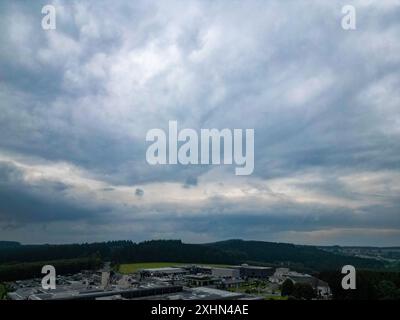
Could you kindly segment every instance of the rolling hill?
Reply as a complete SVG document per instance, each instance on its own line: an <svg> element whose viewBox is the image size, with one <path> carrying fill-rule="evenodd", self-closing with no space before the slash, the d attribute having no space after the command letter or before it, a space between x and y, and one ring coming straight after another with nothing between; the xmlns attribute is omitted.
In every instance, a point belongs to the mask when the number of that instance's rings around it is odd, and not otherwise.
<svg viewBox="0 0 400 320"><path fill-rule="evenodd" d="M287 266L310 271L336 270L347 264L351 264L358 268L367 269L384 269L384 263L375 259L360 258L326 251L313 246L306 246L290 244L258 241L230 240L205 244L188 244L178 240L153 240L139 243L135 243L131 241L116 241L97 243L54 245L24 245L16 243L6 244L0 242L0 264L6 264L81 258L89 257L95 255L99 257L104 261L111 261L116 264L135 262L169 262L173 261L187 263L239 264L244 263L249 263L262 265Z"/></svg>

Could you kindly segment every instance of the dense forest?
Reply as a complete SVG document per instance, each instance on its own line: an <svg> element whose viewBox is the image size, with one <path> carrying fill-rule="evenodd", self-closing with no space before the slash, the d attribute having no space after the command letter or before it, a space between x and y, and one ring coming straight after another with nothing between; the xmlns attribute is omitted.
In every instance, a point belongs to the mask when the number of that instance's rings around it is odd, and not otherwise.
<svg viewBox="0 0 400 320"><path fill-rule="evenodd" d="M34 278L39 278L44 276L41 273L42 267L45 265L53 265L56 269L58 274L71 274L79 272L82 270L92 270L100 268L102 265L101 258L94 256L86 258L72 259L49 261L26 262L14 264L0 264L0 282L29 279Z"/></svg>
<svg viewBox="0 0 400 320"><path fill-rule="evenodd" d="M233 253L241 253L245 256L243 260L254 262L268 262L276 265L283 264L307 271L311 271L334 270L340 268L344 265L349 264L361 269L381 269L385 265L380 261L372 259L367 259L331 253L317 248L313 246L304 246L291 244L256 241L229 240L210 244L209 245L220 250Z"/></svg>
<svg viewBox="0 0 400 320"><path fill-rule="evenodd" d="M319 278L329 283L334 299L343 300L396 300L400 299L400 272L389 272L379 271L359 270L356 275L356 290L344 290L341 285L341 283L343 276L340 271L326 271L316 274Z"/></svg>
<svg viewBox="0 0 400 320"><path fill-rule="evenodd" d="M22 245L18 242L12 241L0 241L0 249L5 248L11 248L16 247Z"/></svg>
<svg viewBox="0 0 400 320"><path fill-rule="evenodd" d="M309 271L334 270L346 264L351 264L357 268L370 269L382 269L385 265L380 261L353 257L327 252L312 246L302 246L289 244L254 241L232 240L206 244L187 244L177 240L155 240L138 243L130 241L117 241L87 244L49 245L21 245L17 243L0 244L0 264L9 264L13 263L85 258L96 255L104 261L110 261L114 263L145 262L168 262L172 261L194 263L236 264L247 263L290 266Z"/></svg>

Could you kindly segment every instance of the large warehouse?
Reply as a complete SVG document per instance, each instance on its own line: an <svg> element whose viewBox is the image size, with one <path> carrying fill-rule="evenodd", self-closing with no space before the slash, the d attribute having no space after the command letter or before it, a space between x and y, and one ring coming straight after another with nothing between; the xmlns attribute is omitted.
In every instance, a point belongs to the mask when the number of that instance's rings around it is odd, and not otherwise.
<svg viewBox="0 0 400 320"><path fill-rule="evenodd" d="M274 268L270 267L256 266L242 265L238 267L237 267L240 271L240 277L245 279L248 278L259 278L263 279L267 278L273 274L274 272Z"/></svg>

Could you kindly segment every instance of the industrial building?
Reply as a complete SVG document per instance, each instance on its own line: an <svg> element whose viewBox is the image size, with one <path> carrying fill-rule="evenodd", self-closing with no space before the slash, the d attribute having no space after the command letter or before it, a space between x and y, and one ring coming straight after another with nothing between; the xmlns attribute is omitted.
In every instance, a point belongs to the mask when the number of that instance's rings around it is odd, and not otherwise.
<svg viewBox="0 0 400 320"><path fill-rule="evenodd" d="M237 267L240 271L240 277L244 279L250 278L267 279L274 273L274 268L270 267L256 266L242 265L238 267Z"/></svg>
<svg viewBox="0 0 400 320"><path fill-rule="evenodd" d="M215 285L213 284L217 283L217 279L216 279L211 276L207 274L197 274L195 275L189 275L185 276L185 280L187 281L187 285L190 286L195 286L199 287L206 286Z"/></svg>
<svg viewBox="0 0 400 320"><path fill-rule="evenodd" d="M54 291L48 291L40 289L22 290L18 290L15 292L8 293L8 298L12 300L94 300L102 298L113 297L119 296L122 299L132 299L160 295L169 294L179 292L183 289L181 286L162 286L157 285L153 286L143 286L126 289L114 288L109 290L95 289L91 289L75 290L69 287L58 288Z"/></svg>
<svg viewBox="0 0 400 320"><path fill-rule="evenodd" d="M203 266L189 265L187 266L142 269L130 274L123 274L113 271L108 268L93 272L82 272L70 275L58 275L56 280L57 286L55 290L46 290L42 288L40 279L21 280L9 284L10 291L7 295L8 299L15 300L129 300L136 299L189 300L258 299L259 295L274 294L274 290L279 290L279 285L288 278L294 282L306 282L310 284L322 299L329 299L331 295L328 284L312 276L291 271L287 268L277 268L273 275L273 268L267 267L246 265L226 267ZM240 287L248 282L252 282L252 279L259 279L269 287L267 293L264 286L260 291L252 291L253 294L244 294Z"/></svg>
<svg viewBox="0 0 400 320"><path fill-rule="evenodd" d="M173 267L163 267L161 268L152 268L142 269L139 271L141 278L146 277L153 277L151 276L159 277L168 276L181 275L188 274L189 272L183 268Z"/></svg>
<svg viewBox="0 0 400 320"><path fill-rule="evenodd" d="M233 268L212 268L211 271L211 275L218 278L240 278L240 270Z"/></svg>
<svg viewBox="0 0 400 320"><path fill-rule="evenodd" d="M294 283L305 283L310 285L314 289L317 294L319 298L328 299L331 297L331 290L328 283L310 275L301 273L294 271L292 271L288 268L277 268L275 272L269 279L270 283L282 284L285 280L289 279Z"/></svg>
<svg viewBox="0 0 400 320"><path fill-rule="evenodd" d="M155 296L147 298L146 300L254 300L261 300L261 297L254 296L243 293L227 291L208 287L196 287L198 288L185 289L180 292L161 296Z"/></svg>

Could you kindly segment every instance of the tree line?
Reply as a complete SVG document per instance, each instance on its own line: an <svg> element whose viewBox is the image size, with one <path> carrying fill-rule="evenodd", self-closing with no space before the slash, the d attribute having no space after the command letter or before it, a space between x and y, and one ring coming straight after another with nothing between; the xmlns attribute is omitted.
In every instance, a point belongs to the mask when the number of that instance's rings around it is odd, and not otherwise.
<svg viewBox="0 0 400 320"><path fill-rule="evenodd" d="M396 300L400 299L400 272L373 271L369 270L357 270L356 275L356 290L344 290L341 285L341 283L343 276L340 271L326 271L322 272L317 276L321 279L329 283L334 299L343 300Z"/></svg>
<svg viewBox="0 0 400 320"><path fill-rule="evenodd" d="M266 264L277 266L283 265L307 271L314 271L333 270L347 264L353 265L357 268L370 269L382 269L384 266L383 262L377 260L346 256L325 251L312 246L300 246L288 244L254 241L232 240L206 244L186 244L179 240L154 240L136 243L130 241L113 241L109 242L60 245L16 245L0 246L0 264L9 263L28 262L69 259L85 258L95 254L99 256L103 261L111 261L115 263L148 262L167 262L174 261L188 263L238 264L243 263Z"/></svg>
<svg viewBox="0 0 400 320"><path fill-rule="evenodd" d="M83 270L92 270L100 268L102 266L102 262L99 257L94 255L94 256L86 258L71 259L50 261L27 262L11 264L0 264L0 282L3 282L44 277L41 273L42 267L45 265L53 265L56 269L58 275L68 274L72 274L77 273Z"/></svg>

